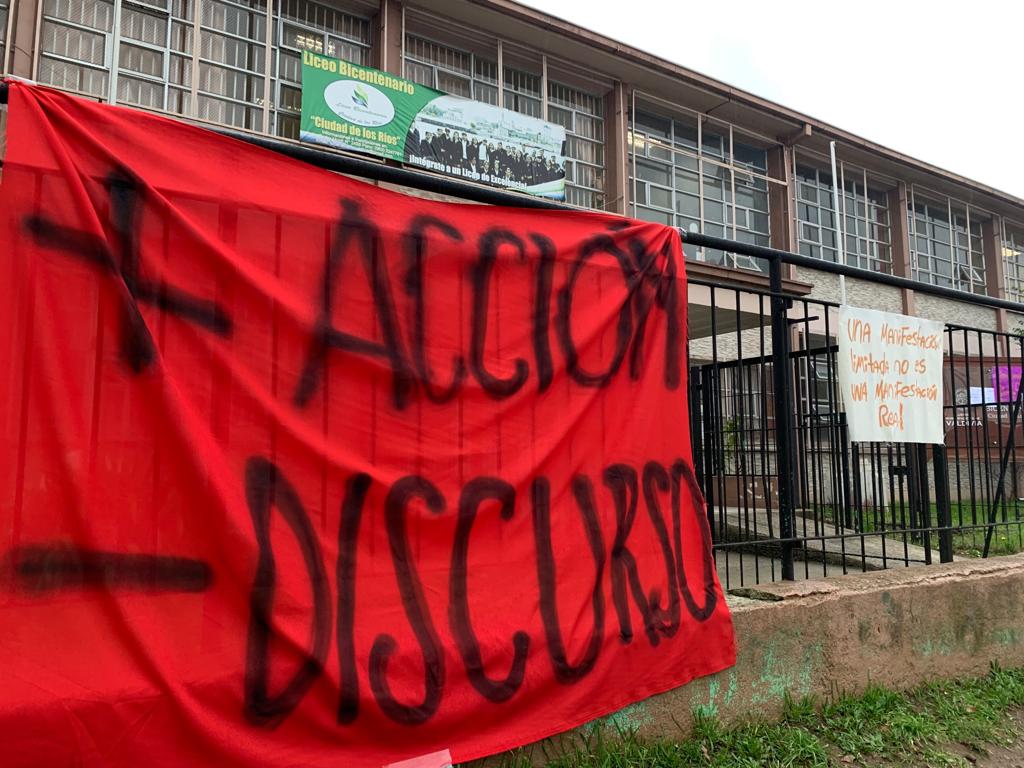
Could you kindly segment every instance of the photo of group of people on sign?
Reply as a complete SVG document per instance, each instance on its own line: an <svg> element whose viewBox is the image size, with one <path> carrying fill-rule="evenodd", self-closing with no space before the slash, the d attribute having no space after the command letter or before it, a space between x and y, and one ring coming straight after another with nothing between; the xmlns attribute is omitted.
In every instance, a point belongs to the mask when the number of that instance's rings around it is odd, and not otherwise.
<svg viewBox="0 0 1024 768"><path fill-rule="evenodd" d="M564 199L565 178L565 131L562 126L492 105L443 94L422 108L410 125L405 142L405 161L422 167L471 180L559 200Z"/></svg>
<svg viewBox="0 0 1024 768"><path fill-rule="evenodd" d="M462 131L437 126L421 135L419 128L414 126L406 140L406 159L420 158L432 160L446 166L449 171L466 176L465 171L527 187L546 183L560 179L564 176L564 158L535 147L518 146L500 141L487 141Z"/></svg>

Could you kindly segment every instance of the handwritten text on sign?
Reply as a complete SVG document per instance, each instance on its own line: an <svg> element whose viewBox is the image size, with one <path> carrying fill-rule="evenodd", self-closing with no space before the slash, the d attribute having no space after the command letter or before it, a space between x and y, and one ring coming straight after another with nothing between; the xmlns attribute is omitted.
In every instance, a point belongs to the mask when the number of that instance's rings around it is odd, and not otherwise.
<svg viewBox="0 0 1024 768"><path fill-rule="evenodd" d="M843 305L839 313L838 374L851 440L861 442L879 441L921 443L939 443L943 441L942 387L943 323L919 318Z"/></svg>

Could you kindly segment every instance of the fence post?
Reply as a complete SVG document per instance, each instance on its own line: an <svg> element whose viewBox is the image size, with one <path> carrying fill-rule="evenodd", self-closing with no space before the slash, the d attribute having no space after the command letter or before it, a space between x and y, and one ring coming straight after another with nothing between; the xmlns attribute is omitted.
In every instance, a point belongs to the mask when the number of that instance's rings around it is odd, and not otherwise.
<svg viewBox="0 0 1024 768"><path fill-rule="evenodd" d="M912 464L914 471L912 475L913 481L917 483L918 489L917 500L918 504L917 517L917 525L921 530L921 541L925 557L925 564L932 565L932 555L931 530L932 524L930 510L931 505L928 475L928 465L927 446L923 444L913 444L912 449Z"/></svg>
<svg viewBox="0 0 1024 768"><path fill-rule="evenodd" d="M794 407L792 398L790 332L788 313L792 301L782 295L782 263L779 257L769 259L769 270L771 301L771 326L773 373L773 401L775 428L778 483L777 496L780 519L780 537L782 541L782 579L794 580L794 539L795 533L793 500L796 487L795 471L796 465L794 453L795 443Z"/></svg>
<svg viewBox="0 0 1024 768"><path fill-rule="evenodd" d="M713 544L717 544L720 538L715 525L715 504L712 447L705 440L705 436L713 440L713 431L708 423L710 411L710 387L706 368L703 366L690 368L690 396L691 438L695 467L695 473L702 488L706 505L706 513Z"/></svg>
<svg viewBox="0 0 1024 768"><path fill-rule="evenodd" d="M936 505L940 558L941 563L953 562L953 536L951 528L952 524L948 477L946 445L934 444L933 449L933 462L935 477Z"/></svg>

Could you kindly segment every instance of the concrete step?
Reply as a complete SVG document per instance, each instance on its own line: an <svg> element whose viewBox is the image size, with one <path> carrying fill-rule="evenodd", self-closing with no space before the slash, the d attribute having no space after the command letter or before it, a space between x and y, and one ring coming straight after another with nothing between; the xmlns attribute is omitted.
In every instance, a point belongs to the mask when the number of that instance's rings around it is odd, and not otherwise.
<svg viewBox="0 0 1024 768"><path fill-rule="evenodd" d="M796 538L806 539L794 552L796 558L850 566L855 564L860 571L862 560L867 570L880 570L898 565L903 566L908 560L912 564L926 564L926 549L913 541L912 535L897 529L861 534L854 530L809 516L805 510L798 510L794 520ZM778 545L772 543L780 538L780 519L777 511L760 508L744 508L731 506L715 509L716 533L719 540L731 543L749 543L752 549L761 552L781 549ZM933 564L939 561L937 534L931 533L931 556ZM955 556L954 561L963 559Z"/></svg>

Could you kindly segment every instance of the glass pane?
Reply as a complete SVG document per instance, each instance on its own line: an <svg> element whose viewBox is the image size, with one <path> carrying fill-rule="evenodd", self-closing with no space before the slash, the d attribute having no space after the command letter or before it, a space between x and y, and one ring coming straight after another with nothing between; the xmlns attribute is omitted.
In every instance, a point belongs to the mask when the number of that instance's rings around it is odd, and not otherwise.
<svg viewBox="0 0 1024 768"><path fill-rule="evenodd" d="M696 121L690 118L679 118L674 121L675 141L675 145L692 149L697 149L698 130Z"/></svg>
<svg viewBox="0 0 1024 768"><path fill-rule="evenodd" d="M40 58L38 72L40 82L52 85L67 90L99 97L106 96L108 89L108 77L105 71L90 68L50 58L44 56Z"/></svg>
<svg viewBox="0 0 1024 768"><path fill-rule="evenodd" d="M639 219L667 225L672 225L672 214L644 207L638 206L636 216Z"/></svg>
<svg viewBox="0 0 1024 768"><path fill-rule="evenodd" d="M724 129L712 124L704 123L701 136L702 144L702 153L716 158L725 159L728 151L728 133Z"/></svg>
<svg viewBox="0 0 1024 768"><path fill-rule="evenodd" d="M667 186L671 185L669 167L641 160L637 160L637 170L638 178Z"/></svg>
<svg viewBox="0 0 1024 768"><path fill-rule="evenodd" d="M44 0L43 7L44 16L65 20L81 26L100 31L113 31L114 3L110 0Z"/></svg>
<svg viewBox="0 0 1024 768"><path fill-rule="evenodd" d="M120 46L119 65L121 69L157 78L163 78L163 62L164 54L158 51L124 43Z"/></svg>
<svg viewBox="0 0 1024 768"><path fill-rule="evenodd" d="M637 111L635 118L636 129L653 136L657 136L666 139L670 139L670 121L666 119L645 112Z"/></svg>
<svg viewBox="0 0 1024 768"><path fill-rule="evenodd" d="M437 77L438 82L437 89L453 95L471 98L472 94L470 80L464 77L440 70L437 70Z"/></svg>
<svg viewBox="0 0 1024 768"><path fill-rule="evenodd" d="M478 82L474 82L473 87L475 100L488 104L496 106L498 102L498 87Z"/></svg>
<svg viewBox="0 0 1024 768"><path fill-rule="evenodd" d="M697 174L684 170L675 170L676 189L694 194L699 194L699 180Z"/></svg>
<svg viewBox="0 0 1024 768"><path fill-rule="evenodd" d="M767 150L750 143L746 143L734 134L734 144L733 148L735 156L734 161L736 165L745 166L767 173Z"/></svg>
<svg viewBox="0 0 1024 768"><path fill-rule="evenodd" d="M149 43L162 46L166 44L167 25L168 21L166 16L147 13L124 6L121 12L121 34L123 38Z"/></svg>
<svg viewBox="0 0 1024 768"><path fill-rule="evenodd" d="M671 191L657 187L651 185L649 204L663 208L672 208L672 195Z"/></svg>
<svg viewBox="0 0 1024 768"><path fill-rule="evenodd" d="M406 63L406 78L414 82L431 88L435 87L434 78L434 72L433 68L425 64L407 60Z"/></svg>
<svg viewBox="0 0 1024 768"><path fill-rule="evenodd" d="M725 220L725 207L721 202L705 199L704 206L704 218L706 222L714 222L723 223Z"/></svg>
<svg viewBox="0 0 1024 768"><path fill-rule="evenodd" d="M144 107L156 109L162 109L164 105L163 92L163 84L131 77L121 74L117 80L118 102L129 103Z"/></svg>
<svg viewBox="0 0 1024 768"><path fill-rule="evenodd" d="M676 199L676 209L678 213L698 218L700 214L700 204L699 199L696 195L685 194L681 192L677 192Z"/></svg>
<svg viewBox="0 0 1024 768"><path fill-rule="evenodd" d="M100 66L104 65L105 35L50 22L45 22L41 34L41 43L42 51L80 62Z"/></svg>

